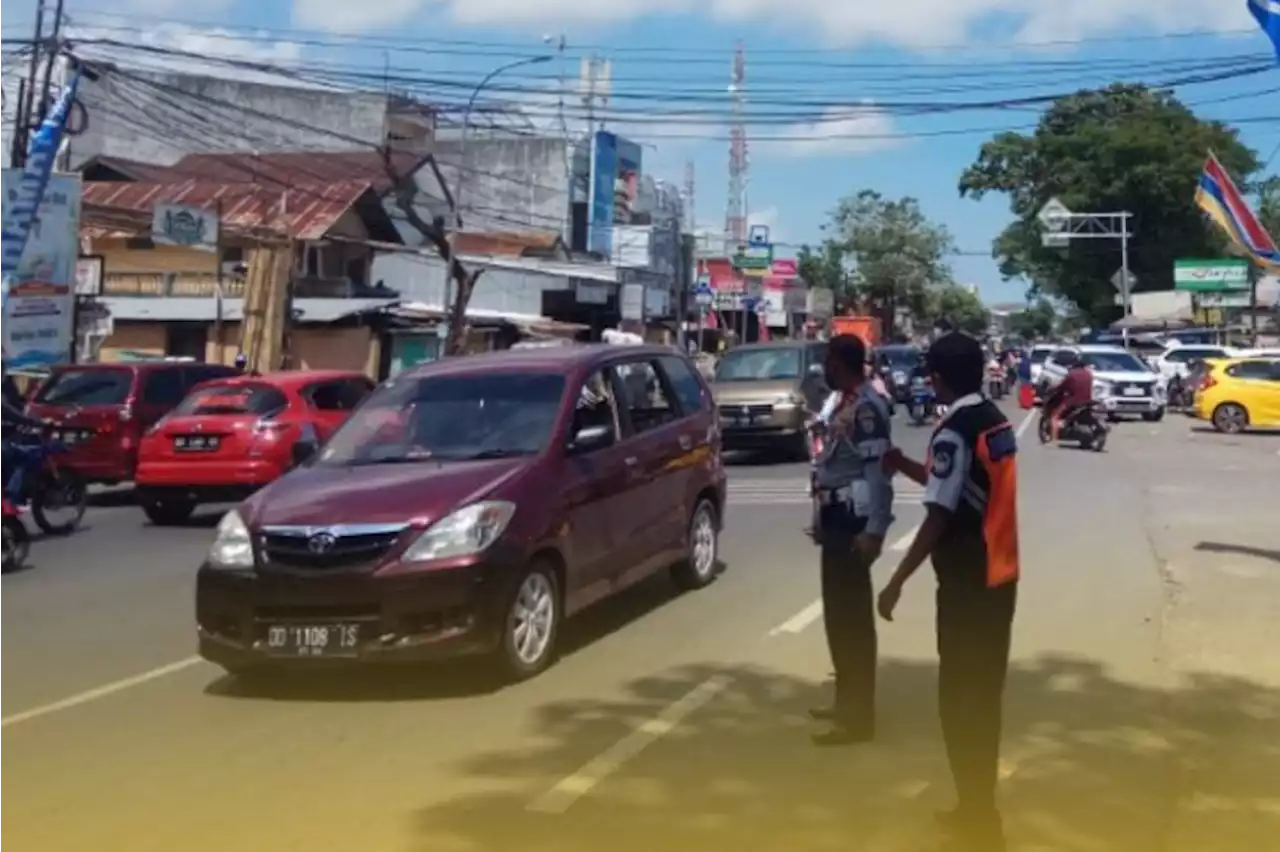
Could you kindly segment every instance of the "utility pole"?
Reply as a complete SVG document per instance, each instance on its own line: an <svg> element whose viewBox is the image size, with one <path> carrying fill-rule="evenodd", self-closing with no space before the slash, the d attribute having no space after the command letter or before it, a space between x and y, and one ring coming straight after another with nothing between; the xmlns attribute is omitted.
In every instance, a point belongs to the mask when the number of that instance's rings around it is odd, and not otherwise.
<svg viewBox="0 0 1280 852"><path fill-rule="evenodd" d="M11 163L15 167L25 166L29 134L32 121L37 74L39 69L40 49L43 42L45 0L37 0L33 38L25 89L18 105Z"/></svg>
<svg viewBox="0 0 1280 852"><path fill-rule="evenodd" d="M47 58L42 79L39 112L35 124L39 124L43 122L48 112L53 71L58 58L60 47L61 24L63 16L64 0L56 0L51 34L47 42Z"/></svg>

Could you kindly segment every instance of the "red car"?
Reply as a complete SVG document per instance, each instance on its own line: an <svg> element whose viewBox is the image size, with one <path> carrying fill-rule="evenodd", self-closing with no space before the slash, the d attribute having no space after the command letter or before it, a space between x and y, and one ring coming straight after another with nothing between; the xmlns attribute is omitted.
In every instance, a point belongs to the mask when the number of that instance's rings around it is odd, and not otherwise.
<svg viewBox="0 0 1280 852"><path fill-rule="evenodd" d="M66 365L57 367L38 387L28 408L29 415L53 421L53 438L68 447L70 453L60 457L60 465L87 482L116 483L133 480L142 434L180 402L194 386L207 380L238 374L234 367L185 361L153 361L133 363Z"/></svg>
<svg viewBox="0 0 1280 852"><path fill-rule="evenodd" d="M552 663L562 619L659 571L669 570L682 588L704 587L716 579L726 483L718 420L709 389L689 360L671 347L606 345L518 350L439 361L405 372L380 386L316 456L226 514L197 579L196 616L201 655L235 673L271 667L414 661L467 654L489 655L513 680L533 676Z"/></svg>
<svg viewBox="0 0 1280 852"><path fill-rule="evenodd" d="M135 481L140 504L153 524L171 524L184 522L200 503L239 500L277 479L294 465L296 455L307 455L331 436L374 387L373 382L357 371L290 371L256 375L239 375L207 382L194 389L174 410L153 426L142 439Z"/></svg>

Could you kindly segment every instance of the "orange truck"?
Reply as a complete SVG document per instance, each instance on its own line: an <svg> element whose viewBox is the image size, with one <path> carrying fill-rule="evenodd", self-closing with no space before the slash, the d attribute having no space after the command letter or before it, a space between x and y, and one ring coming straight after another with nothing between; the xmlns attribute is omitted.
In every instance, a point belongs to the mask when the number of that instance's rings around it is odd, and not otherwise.
<svg viewBox="0 0 1280 852"><path fill-rule="evenodd" d="M878 318L870 316L836 316L831 319L831 328L833 336L843 334L853 334L862 339L868 350L880 344L881 326Z"/></svg>

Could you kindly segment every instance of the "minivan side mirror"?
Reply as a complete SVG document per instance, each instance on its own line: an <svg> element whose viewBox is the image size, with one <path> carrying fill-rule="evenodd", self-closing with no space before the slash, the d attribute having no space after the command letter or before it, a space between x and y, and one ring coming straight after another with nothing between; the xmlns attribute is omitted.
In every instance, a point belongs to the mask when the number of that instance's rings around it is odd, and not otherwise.
<svg viewBox="0 0 1280 852"><path fill-rule="evenodd" d="M574 435L569 445L570 453L577 454L607 447L613 443L613 429L608 425L594 425L581 428Z"/></svg>
<svg viewBox="0 0 1280 852"><path fill-rule="evenodd" d="M298 440L291 446L291 459L292 463L295 467L303 465L310 461L316 454L320 448L315 442L307 440Z"/></svg>

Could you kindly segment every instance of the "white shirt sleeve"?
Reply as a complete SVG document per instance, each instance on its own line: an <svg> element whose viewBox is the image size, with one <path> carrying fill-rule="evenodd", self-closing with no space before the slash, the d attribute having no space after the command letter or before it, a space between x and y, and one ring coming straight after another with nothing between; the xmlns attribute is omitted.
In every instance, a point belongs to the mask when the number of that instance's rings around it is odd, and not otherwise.
<svg viewBox="0 0 1280 852"><path fill-rule="evenodd" d="M819 419L824 423L828 423L833 415L840 401L840 392L832 392L825 400L818 414Z"/></svg>
<svg viewBox="0 0 1280 852"><path fill-rule="evenodd" d="M929 469L924 500L925 505L933 504L952 512L958 508L972 464L971 454L966 444L959 434L950 429L942 429L934 436L929 449Z"/></svg>

